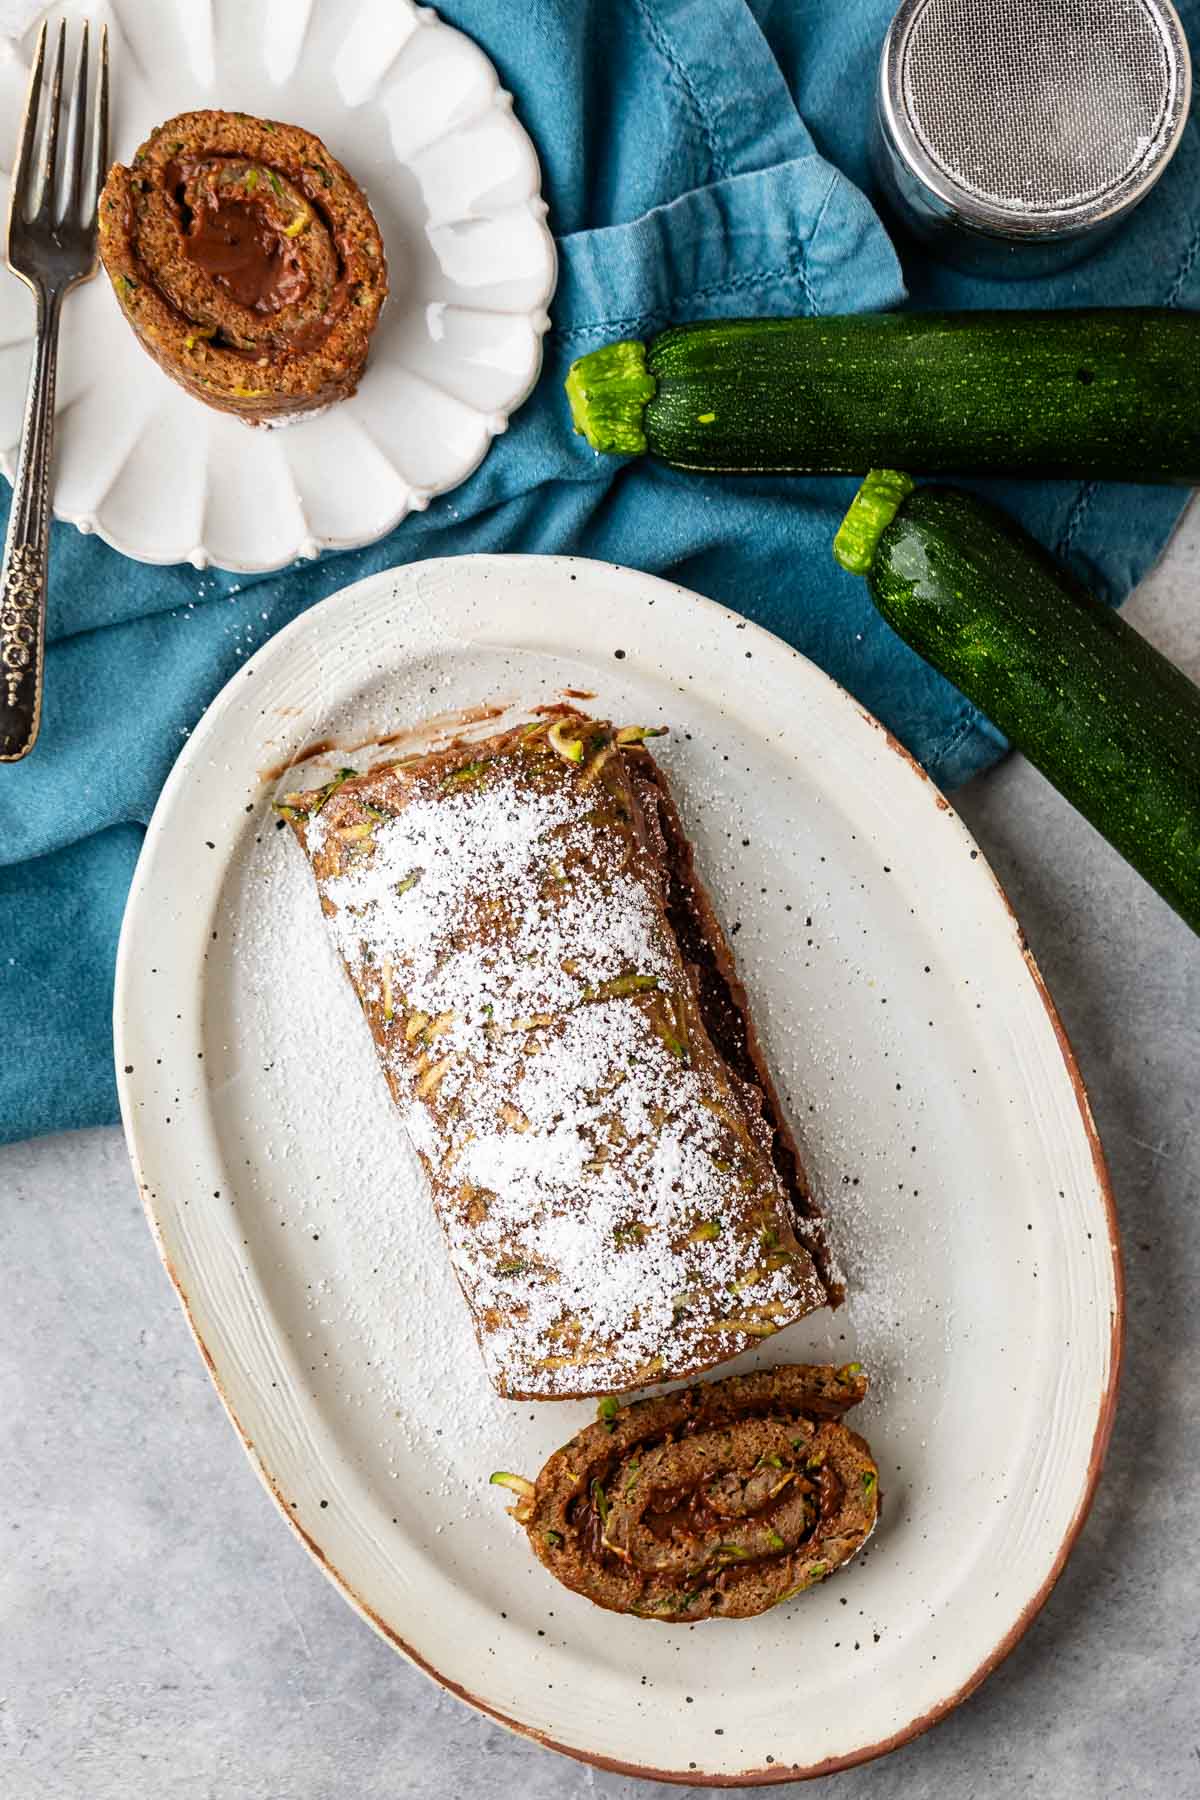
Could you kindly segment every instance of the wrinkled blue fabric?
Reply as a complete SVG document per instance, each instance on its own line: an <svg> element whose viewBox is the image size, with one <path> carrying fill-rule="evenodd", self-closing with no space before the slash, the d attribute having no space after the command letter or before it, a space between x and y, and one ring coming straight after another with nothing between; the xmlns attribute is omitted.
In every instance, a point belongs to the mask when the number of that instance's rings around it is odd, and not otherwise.
<svg viewBox="0 0 1200 1800"><path fill-rule="evenodd" d="M441 12L476 38L495 61L538 148L562 266L544 372L536 392L470 480L373 546L259 578L138 565L67 527L54 528L45 714L36 754L0 773L0 1137L8 1139L115 1118L109 1008L119 919L144 827L175 754L209 702L246 656L303 609L364 574L424 557L480 551L571 552L665 573L765 624L821 664L888 724L943 786L953 787L1000 755L1004 741L959 695L904 647L872 610L864 587L831 563L830 538L856 484L845 480L690 479L647 463L597 459L569 429L561 385L570 359L613 336L646 334L673 320L759 313L827 313L895 307L908 291L919 307L1160 303L1194 307L1200 278L1200 145L1194 120L1163 183L1125 231L1092 260L1049 281L1015 284L966 278L912 255L902 266L868 199L867 143L873 73L894 0L522 0L446 0ZM1109 600L1120 601L1158 554L1187 496L1180 490L1064 483L994 483L990 490ZM1200 0L1184 0L1191 29Z"/></svg>

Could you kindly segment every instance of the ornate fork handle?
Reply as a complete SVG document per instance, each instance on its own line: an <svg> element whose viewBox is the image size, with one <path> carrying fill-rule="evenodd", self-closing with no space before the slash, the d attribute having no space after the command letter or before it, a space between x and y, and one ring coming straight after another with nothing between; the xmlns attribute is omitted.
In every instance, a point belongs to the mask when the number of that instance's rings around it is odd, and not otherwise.
<svg viewBox="0 0 1200 1800"><path fill-rule="evenodd" d="M63 291L38 287L35 347L14 484L8 533L0 573L0 761L19 761L32 747L38 734L42 699L50 509L50 476L54 437L54 409L59 328Z"/></svg>

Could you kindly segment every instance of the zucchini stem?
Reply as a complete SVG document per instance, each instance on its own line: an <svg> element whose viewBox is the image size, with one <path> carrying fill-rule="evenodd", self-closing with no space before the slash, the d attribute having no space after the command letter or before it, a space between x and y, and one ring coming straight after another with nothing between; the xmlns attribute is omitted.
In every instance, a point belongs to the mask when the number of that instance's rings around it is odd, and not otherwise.
<svg viewBox="0 0 1200 1800"><path fill-rule="evenodd" d="M895 470L872 469L863 481L835 536L833 550L835 560L851 574L866 575L871 569L880 538L916 485L909 475Z"/></svg>
<svg viewBox="0 0 1200 1800"><path fill-rule="evenodd" d="M575 428L598 453L641 454L648 449L644 423L645 407L657 392L657 383L646 367L646 345L634 339L604 345L572 363L565 384Z"/></svg>

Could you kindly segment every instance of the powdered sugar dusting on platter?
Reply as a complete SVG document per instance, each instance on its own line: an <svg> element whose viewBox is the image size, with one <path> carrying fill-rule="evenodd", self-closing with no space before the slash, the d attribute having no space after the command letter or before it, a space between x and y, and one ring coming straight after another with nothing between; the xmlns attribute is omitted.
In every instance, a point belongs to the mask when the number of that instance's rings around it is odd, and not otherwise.
<svg viewBox="0 0 1200 1800"><path fill-rule="evenodd" d="M565 1437L595 1416L591 1400L525 1406L499 1398L488 1381L430 1197L428 1180L379 1070L371 1038L316 901L306 861L262 812L220 924L239 996L240 1070L253 1066L260 1106L243 1116L259 1153L243 1181L238 1212L257 1254L283 1278L301 1244L305 1275L287 1326L298 1353L352 1440L367 1429L370 1454L388 1474L382 1504L415 1467L447 1510L445 1527L496 1533L495 1552L508 1553L507 1526L486 1486L489 1469L505 1464L533 1470ZM796 1090L790 1114L849 1289L841 1310L814 1314L721 1368L722 1373L789 1360L863 1360L872 1378L861 1427L885 1448L896 1441L894 1403L917 1406L928 1429L940 1408L938 1366L914 1359L915 1321L924 1318L937 1337L949 1337L953 1313L949 1297L896 1255L895 1243L913 1224L893 1176L908 1172L909 1143L883 1158L843 1125L846 1090L877 1087L869 1062L839 1044L837 1008L808 1000L780 1034L761 982L771 978L773 960L760 941L760 913L745 905L714 841L703 867L728 922L741 921L739 966L748 980L782 1086ZM690 828L701 832L705 812L741 802L740 785L693 761L694 779L681 782L677 772L692 716L687 714L662 751ZM836 940L835 898L814 884L802 896L826 951ZM894 1459L887 1470L885 1532L906 1505ZM331 748L310 770L289 772L281 787L330 773L340 754ZM421 669L417 691L446 696L435 669ZM306 978L285 989L281 970L304 969ZM792 1059L802 1049L811 1073L798 1077ZM342 716L343 736L353 742L354 721Z"/></svg>
<svg viewBox="0 0 1200 1800"><path fill-rule="evenodd" d="M266 1146L266 1173L248 1177L245 1208L263 1254L276 1262L290 1230L303 1245L306 1276L291 1329L300 1353L347 1422L360 1414L377 1422L372 1451L398 1482L414 1458L459 1522L484 1530L495 1522L485 1475L498 1463L532 1467L595 1410L589 1401L525 1407L498 1398L487 1380L419 1161L378 1069L369 1033L315 900L311 874L264 813L228 902L237 923L230 976L242 1000L240 1018L265 1104L286 1151ZM953 1298L896 1244L930 1226L898 1188L906 1174L918 1190L939 1150L920 1083L896 1101L895 1150L846 1126L858 1107L879 1106L883 1080L902 1048L882 1008L869 1046L846 1046L837 998L804 989L803 964L821 956L845 960L849 983L868 985L882 972L838 917L841 897L815 849L798 885L770 881L794 849L794 834L769 825L755 805L759 785L722 745L703 709L677 695L670 736L659 749L725 925L738 927L734 949L848 1287L842 1309L816 1313L727 1365L730 1371L782 1361L863 1359L872 1379L861 1427L886 1448L896 1422L893 1403L918 1407L926 1429L940 1408L938 1363L914 1348L929 1333L944 1341L952 1334ZM374 761L361 735L437 713L434 744L453 731L452 713L490 689L501 701L519 687L534 702L596 677L572 662L513 653L476 657L439 628L431 653L305 721L304 741L335 735L360 767ZM623 717L659 718L661 709L637 682L610 683L605 697ZM289 769L277 792L332 776L343 754L332 744L311 765ZM780 949L771 921L781 913L797 922ZM894 1460L888 1478L891 1519L901 1506ZM285 993L279 973L291 965L309 972ZM291 1174L283 1183L269 1173L282 1155ZM778 983L794 997L781 1010ZM424 748L419 732L403 748Z"/></svg>

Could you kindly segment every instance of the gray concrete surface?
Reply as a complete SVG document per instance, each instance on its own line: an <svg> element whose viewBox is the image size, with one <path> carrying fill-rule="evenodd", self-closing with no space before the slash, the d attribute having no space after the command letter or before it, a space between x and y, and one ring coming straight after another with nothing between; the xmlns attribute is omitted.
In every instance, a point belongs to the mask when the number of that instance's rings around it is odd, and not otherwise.
<svg viewBox="0 0 1200 1800"><path fill-rule="evenodd" d="M402 1662L355 1617L281 1526L226 1423L156 1259L116 1130L0 1149L0 1523L9 1544L0 1573L0 1795L5 1800L400 1800L484 1795L549 1800L649 1795L651 1785L598 1774L512 1737L440 1692ZM1029 767L1015 760L959 797L961 809L1008 887L1077 1046L1115 1177L1128 1261L1129 1351L1112 1455L1090 1523L1051 1601L1018 1650L967 1705L925 1738L879 1763L813 1785L844 1800L998 1800L1002 1796L1153 1797L1200 1795L1200 1485L1197 1481L1200 1252L1200 944ZM1194 507L1165 560L1131 605L1129 617L1200 678L1200 510Z"/></svg>

